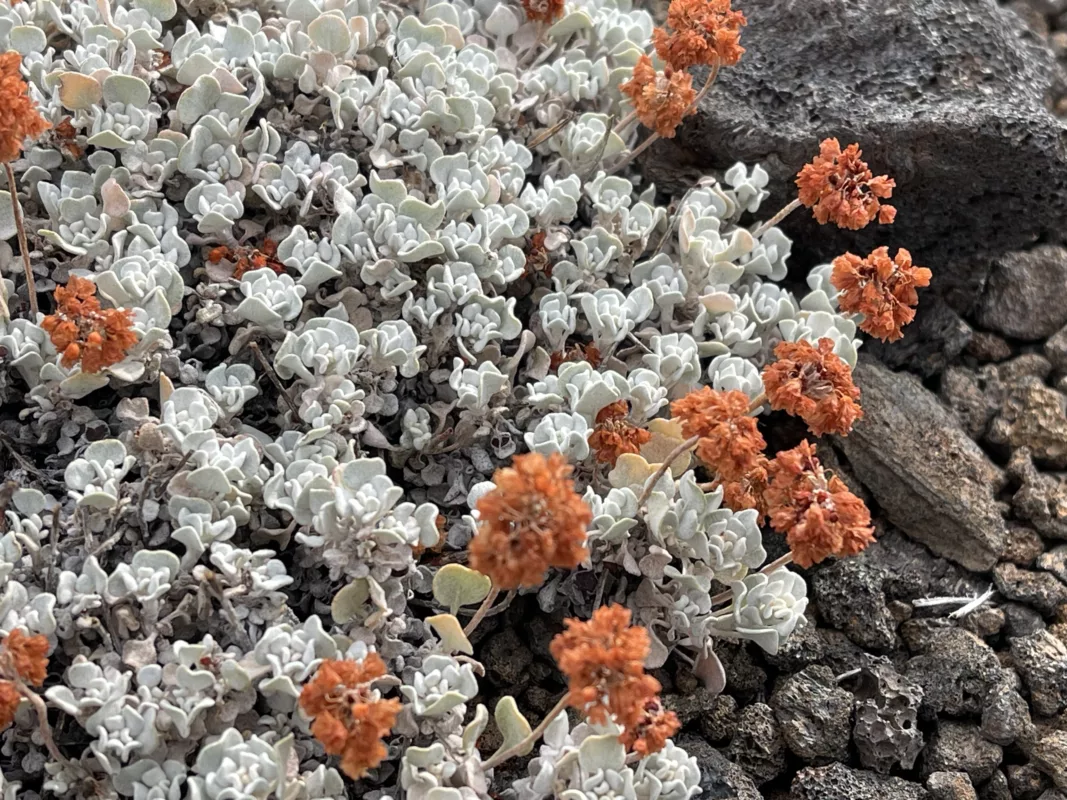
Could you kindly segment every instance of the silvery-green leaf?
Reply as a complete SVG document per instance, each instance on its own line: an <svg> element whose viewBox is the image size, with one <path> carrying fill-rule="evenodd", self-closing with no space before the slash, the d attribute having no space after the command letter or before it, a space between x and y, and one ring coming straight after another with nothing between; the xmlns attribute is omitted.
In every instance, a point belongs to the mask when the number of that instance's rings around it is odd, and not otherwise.
<svg viewBox="0 0 1067 800"><path fill-rule="evenodd" d="M168 21L176 15L177 11L177 3L173 0L134 0L133 4L135 7L142 8L150 13L156 19L162 21Z"/></svg>
<svg viewBox="0 0 1067 800"><path fill-rule="evenodd" d="M182 93L177 102L177 111L179 120L186 125L191 125L199 119L214 109L216 101L221 97L222 91L218 81L210 75L201 75Z"/></svg>
<svg viewBox="0 0 1067 800"><path fill-rule="evenodd" d="M501 734L503 739L499 752L505 751L518 744L528 737L532 730L531 725L519 710L515 699L508 694L499 700L494 710L494 720ZM522 749L517 751L517 755L524 756L532 752L535 743L531 741Z"/></svg>
<svg viewBox="0 0 1067 800"><path fill-rule="evenodd" d="M104 100L108 103L122 103L139 108L147 106L151 98L151 90L146 82L133 76L115 73L105 79L102 87Z"/></svg>
<svg viewBox="0 0 1067 800"><path fill-rule="evenodd" d="M424 708L423 715L427 717L441 716L456 707L466 702L467 698L459 692L454 691L450 691L443 694L436 700Z"/></svg>
<svg viewBox="0 0 1067 800"><path fill-rule="evenodd" d="M47 44L47 38L43 30L35 26L27 26L20 25L12 27L8 34L8 43L9 47L24 56L33 53L43 52Z"/></svg>
<svg viewBox="0 0 1067 800"><path fill-rule="evenodd" d="M405 198L398 206L398 213L413 217L428 231L433 231L440 227L444 219L446 211L444 203L441 199L431 205L414 198Z"/></svg>
<svg viewBox="0 0 1067 800"><path fill-rule="evenodd" d="M132 146L132 141L123 138L112 131L108 130L104 130L88 138L87 144L97 147L109 149L123 149Z"/></svg>
<svg viewBox="0 0 1067 800"><path fill-rule="evenodd" d="M10 193L4 190L0 190L0 240L7 240L17 235L17 229L12 206Z"/></svg>
<svg viewBox="0 0 1067 800"><path fill-rule="evenodd" d="M591 28L593 24L593 20L585 10L577 10L569 13L552 25L546 33L547 36L560 39L565 38L576 32Z"/></svg>
<svg viewBox="0 0 1067 800"><path fill-rule="evenodd" d="M331 604L331 611L334 621L341 626L357 619L371 594L366 580L357 578L337 592Z"/></svg>
<svg viewBox="0 0 1067 800"><path fill-rule="evenodd" d="M430 616L426 619L440 639L442 647L446 652L451 653L459 652L468 655L473 655L473 648L457 618L451 614Z"/></svg>
<svg viewBox="0 0 1067 800"><path fill-rule="evenodd" d="M491 579L476 571L459 564L446 564L439 569L432 582L433 595L437 602L448 607L451 614L455 614L460 607L481 602L489 593L492 587Z"/></svg>
<svg viewBox="0 0 1067 800"><path fill-rule="evenodd" d="M594 773L601 770L607 770L619 771L625 767L626 752L617 735L609 734L588 736L579 747L578 754L579 762L583 771L587 773Z"/></svg>
<svg viewBox="0 0 1067 800"><path fill-rule="evenodd" d="M330 13L326 13L314 20L308 27L308 33L314 43L322 49L339 56L345 53L351 45L351 35L344 18Z"/></svg>

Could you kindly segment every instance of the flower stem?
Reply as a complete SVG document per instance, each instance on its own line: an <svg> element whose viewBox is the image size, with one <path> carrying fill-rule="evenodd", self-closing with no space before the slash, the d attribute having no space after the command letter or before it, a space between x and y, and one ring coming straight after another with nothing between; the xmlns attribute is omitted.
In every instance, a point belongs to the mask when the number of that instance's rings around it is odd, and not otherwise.
<svg viewBox="0 0 1067 800"><path fill-rule="evenodd" d="M759 410L767 401L767 396L765 392L762 392L755 398L751 400L748 410L748 414L753 414Z"/></svg>
<svg viewBox="0 0 1067 800"><path fill-rule="evenodd" d="M692 102L687 108L683 115L683 118L696 110L702 100L708 93L712 87L719 73L721 64L716 60L703 86Z"/></svg>
<svg viewBox="0 0 1067 800"><path fill-rule="evenodd" d="M795 198L772 217L759 226L753 234L754 239L758 239L773 227L785 219L788 215L801 206L800 198Z"/></svg>
<svg viewBox="0 0 1067 800"><path fill-rule="evenodd" d="M57 749L47 716L47 708L43 699L21 681L15 681L17 691L33 706L38 719L39 731L46 748L54 761L66 767L70 767L70 761Z"/></svg>
<svg viewBox="0 0 1067 800"><path fill-rule="evenodd" d="M617 123L613 128L613 132L620 133L630 124L637 119L637 109L632 110Z"/></svg>
<svg viewBox="0 0 1067 800"><path fill-rule="evenodd" d="M612 167L605 172L608 176L616 173L626 166L655 142L661 138L659 134L654 132L643 142L636 148L621 159Z"/></svg>
<svg viewBox="0 0 1067 800"><path fill-rule="evenodd" d="M483 770L488 770L495 767L526 749L526 747L536 742L559 713L563 713L568 705L569 694L564 694L552 709L546 714L541 723L520 741L511 747L495 754L482 764Z"/></svg>
<svg viewBox="0 0 1067 800"><path fill-rule="evenodd" d="M299 409L284 387L275 371L264 355L258 343L252 340L248 345L253 354L264 370L271 382L279 393L295 417L299 420Z"/></svg>
<svg viewBox="0 0 1067 800"><path fill-rule="evenodd" d="M31 315L31 321L36 322L38 307L36 288L30 260L29 248L20 204L18 198L16 180L10 163L5 162L4 166L6 173L12 207L27 284L28 297ZM4 311L8 311L4 302Z"/></svg>
<svg viewBox="0 0 1067 800"><path fill-rule="evenodd" d="M480 605L475 614L465 627L463 631L464 635L469 637L474 631L486 616L492 605L500 594L500 589L495 586L493 586Z"/></svg>
<svg viewBox="0 0 1067 800"><path fill-rule="evenodd" d="M665 457L664 461L646 484L637 502L638 512L639 513L650 495L654 487L668 470L676 459L690 450L698 443L700 436L693 436L679 444Z"/></svg>

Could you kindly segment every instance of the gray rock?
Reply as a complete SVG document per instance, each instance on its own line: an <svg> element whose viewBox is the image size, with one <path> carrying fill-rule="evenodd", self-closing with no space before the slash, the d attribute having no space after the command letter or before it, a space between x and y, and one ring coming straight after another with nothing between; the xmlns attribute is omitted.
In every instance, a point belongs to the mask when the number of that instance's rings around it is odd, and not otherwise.
<svg viewBox="0 0 1067 800"><path fill-rule="evenodd" d="M905 666L904 674L924 688L924 706L939 714L943 713L957 717L980 714L992 690L1001 680L1001 667L994 651L984 642L970 633L958 628L944 628L933 632L922 653L910 659Z"/></svg>
<svg viewBox="0 0 1067 800"><path fill-rule="evenodd" d="M1018 800L1036 800L1050 785L1049 779L1034 764L1029 763L1025 764L1011 764L1006 767L1006 774L1012 797Z"/></svg>
<svg viewBox="0 0 1067 800"><path fill-rule="evenodd" d="M1029 527L1012 521L1007 526L1007 533L1006 544L1002 559L1023 567L1032 566L1045 549L1045 544L1036 531Z"/></svg>
<svg viewBox="0 0 1067 800"><path fill-rule="evenodd" d="M978 727L971 724L942 720L923 752L923 770L926 775L936 772L961 771L966 773L974 784L979 784L990 778L1002 761L1003 752L1001 747L983 738Z"/></svg>
<svg viewBox="0 0 1067 800"><path fill-rule="evenodd" d="M837 763L824 767L808 767L798 772L791 785L792 797L796 800L929 800L930 796L921 785L895 777L884 777L874 773L851 769L843 764Z"/></svg>
<svg viewBox="0 0 1067 800"><path fill-rule="evenodd" d="M489 637L485 644L483 662L490 680L504 692L514 694L520 691L529 683L530 677L528 669L533 659L532 653L513 628L507 627Z"/></svg>
<svg viewBox="0 0 1067 800"><path fill-rule="evenodd" d="M702 792L697 796L703 800L762 800L759 790L741 768L727 760L725 757L699 737L686 734L676 737L676 743L697 760L701 776L700 786Z"/></svg>
<svg viewBox="0 0 1067 800"><path fill-rule="evenodd" d="M1051 573L1065 583L1067 583L1067 545L1060 545L1038 556L1036 564L1038 568Z"/></svg>
<svg viewBox="0 0 1067 800"><path fill-rule="evenodd" d="M1047 340L1044 347L1044 353L1056 370L1060 372L1067 372L1067 326L1064 326Z"/></svg>
<svg viewBox="0 0 1067 800"><path fill-rule="evenodd" d="M876 664L861 669L854 688L855 710L854 740L863 766L881 773L888 773L895 764L899 764L905 769L911 769L923 746L923 737L917 723L918 713L924 695L921 686L899 674L888 664Z"/></svg>
<svg viewBox="0 0 1067 800"><path fill-rule="evenodd" d="M1005 627L1006 617L1002 609L988 606L983 606L958 620L961 627L983 639L995 636Z"/></svg>
<svg viewBox="0 0 1067 800"><path fill-rule="evenodd" d="M738 720L738 705L736 701L731 695L724 694L717 697L714 705L698 719L701 733L708 742L718 745L728 743L735 734Z"/></svg>
<svg viewBox="0 0 1067 800"><path fill-rule="evenodd" d="M1056 468L1067 468L1067 397L1046 385L1037 376L1026 376L1010 387L998 415L991 424L987 436L991 443L1015 450L1022 447L1028 447L1034 462L1041 466Z"/></svg>
<svg viewBox="0 0 1067 800"><path fill-rule="evenodd" d="M701 719L710 713L717 706L720 699L727 696L714 694L705 687L701 686L694 691L674 694L663 694L662 699L665 707L677 715L682 726L686 726L695 720Z"/></svg>
<svg viewBox="0 0 1067 800"><path fill-rule="evenodd" d="M1043 230L1059 230L1064 215L1067 180L1060 124L1047 110L1054 57L1011 12L988 0L883 1L845 0L749 0L743 6L749 22L741 39L747 51L738 65L722 71L714 89L676 138L659 143L646 160L646 176L660 187L681 194L707 166L726 168L736 161L762 161L771 173L769 208L776 209L793 197L792 177L816 151L819 140L829 135L860 142L875 174L888 173L898 181L899 213L893 227L871 226L857 233L816 226L809 212L795 212L783 227L825 261L847 250L865 253L881 244L907 246L923 264L937 265L935 283L957 307L970 305L989 270L988 260L968 257L980 252L1000 253L1028 245Z"/></svg>
<svg viewBox="0 0 1067 800"><path fill-rule="evenodd" d="M981 373L964 366L949 366L941 377L940 396L955 413L964 429L970 437L976 440L983 438L991 421L996 415L998 408L997 398L986 390L984 377Z"/></svg>
<svg viewBox="0 0 1067 800"><path fill-rule="evenodd" d="M754 659L752 651L741 642L719 641L716 645L716 653L723 664L729 689L737 697L750 697L763 692L768 679L767 674Z"/></svg>
<svg viewBox="0 0 1067 800"><path fill-rule="evenodd" d="M865 415L849 436L835 440L848 459L859 479L868 487L890 522L937 553L971 570L984 571L994 566L1004 547L1005 526L994 496L1004 479L1002 473L960 427L954 416L914 377L896 373L863 358L854 373L862 392Z"/></svg>
<svg viewBox="0 0 1067 800"><path fill-rule="evenodd" d="M1067 602L1067 586L1050 573L1023 569L1009 563L1000 563L994 570L994 581L999 592L1009 599L1029 605L1048 617L1055 614L1058 608Z"/></svg>
<svg viewBox="0 0 1067 800"><path fill-rule="evenodd" d="M740 715L736 733L726 751L727 757L745 771L756 785L761 785L777 777L785 767L786 746L772 709L763 703L755 703L743 709Z"/></svg>
<svg viewBox="0 0 1067 800"><path fill-rule="evenodd" d="M825 762L847 760L850 737L850 724L853 701L852 695L839 686L832 671L824 666L811 666L783 681L780 687L771 697L769 703L775 714L787 746L796 755L808 762Z"/></svg>
<svg viewBox="0 0 1067 800"><path fill-rule="evenodd" d="M916 319L905 328L903 339L890 343L871 338L865 344L864 349L892 369L905 369L927 378L942 372L966 347L973 333L972 329L946 302L935 294L923 298Z"/></svg>
<svg viewBox="0 0 1067 800"><path fill-rule="evenodd" d="M813 622L804 619L784 642L780 644L778 652L773 655L764 654L765 660L780 671L787 674L797 672L807 666L817 663L824 663L825 653L825 643L820 631Z"/></svg>
<svg viewBox="0 0 1067 800"><path fill-rule="evenodd" d="M1041 615L1029 607L1016 603L1004 603L1001 607L1005 614L1006 621L1005 632L1009 637L1020 637L1027 636L1045 629L1046 625Z"/></svg>
<svg viewBox="0 0 1067 800"><path fill-rule="evenodd" d="M1000 362L1009 359L1013 352L1011 345L1001 337L995 334L983 331L974 331L966 349L967 354L982 362Z"/></svg>
<svg viewBox="0 0 1067 800"><path fill-rule="evenodd" d="M1031 751L1031 760L1040 770L1050 777L1057 788L1062 789L1067 789L1067 731L1053 731L1042 738Z"/></svg>
<svg viewBox="0 0 1067 800"><path fill-rule="evenodd" d="M870 566L860 557L839 560L816 572L812 580L812 589L820 615L831 626L842 631L855 643L866 649L881 652L891 649L896 641L895 622L886 605L886 599L882 589L885 573L880 569Z"/></svg>
<svg viewBox="0 0 1067 800"><path fill-rule="evenodd" d="M1029 740L1033 734L1033 728L1027 703L1010 682L1004 681L992 691L982 712L981 733L987 740L1001 746L1007 747L1019 740Z"/></svg>
<svg viewBox="0 0 1067 800"><path fill-rule="evenodd" d="M970 573L948 560L934 555L926 548L890 526L880 531L878 540L872 544L860 555L851 560L858 560L878 568L884 575L883 588L887 597L908 603L918 598L936 596L955 596L974 594L985 590L988 586L988 581L979 580Z"/></svg>
<svg viewBox="0 0 1067 800"><path fill-rule="evenodd" d="M1029 521L1043 535L1056 539L1067 539L1067 482L1056 476L1040 472L1034 466L1029 448L1021 447L1013 454L1007 470L1012 479L1021 484L1012 499L1013 508L1019 517Z"/></svg>
<svg viewBox="0 0 1067 800"><path fill-rule="evenodd" d="M977 794L968 775L963 772L935 772L927 777L926 786L933 800L977 800Z"/></svg>
<svg viewBox="0 0 1067 800"><path fill-rule="evenodd" d="M986 784L979 789L979 800L1013 800L1007 780L1003 772L998 770Z"/></svg>
<svg viewBox="0 0 1067 800"><path fill-rule="evenodd" d="M1042 245L1024 252L1010 253L997 260L989 277L977 309L977 322L983 327L1013 338L1032 342L1049 337L1067 322L1067 303L1050 302L1050 298L1067 296L1067 250L1057 245Z"/></svg>
<svg viewBox="0 0 1067 800"><path fill-rule="evenodd" d="M1061 640L1045 629L1025 637L1013 638L1009 641L1015 665L1030 693L1031 702L1037 714L1044 716L1052 716L1067 708L1067 648Z"/></svg>
<svg viewBox="0 0 1067 800"><path fill-rule="evenodd" d="M1052 370L1052 363L1040 353L1028 352L1021 354L1005 363L997 365L995 369L999 381L1005 384L1012 384L1028 376L1036 377L1044 381L1048 378Z"/></svg>

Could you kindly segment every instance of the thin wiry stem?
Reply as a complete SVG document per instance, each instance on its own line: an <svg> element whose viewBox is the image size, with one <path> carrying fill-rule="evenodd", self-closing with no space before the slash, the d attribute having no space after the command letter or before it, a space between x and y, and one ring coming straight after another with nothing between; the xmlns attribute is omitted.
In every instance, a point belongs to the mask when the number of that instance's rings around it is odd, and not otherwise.
<svg viewBox="0 0 1067 800"><path fill-rule="evenodd" d="M647 482L637 502L638 514L648 499L657 483L670 468L675 460L693 448L699 442L700 436L693 436L676 446L666 457L657 470Z"/></svg>
<svg viewBox="0 0 1067 800"><path fill-rule="evenodd" d="M39 731L46 748L54 761L66 767L70 767L70 761L57 749L47 715L47 707L44 701L40 696L21 681L14 681L15 686L20 695L31 703L37 716Z"/></svg>
<svg viewBox="0 0 1067 800"><path fill-rule="evenodd" d="M497 766L512 757L521 753L529 746L537 741L559 713L564 713L568 703L569 694L565 694L546 715L538 726L519 742L507 749L495 754L482 764L483 771Z"/></svg>
<svg viewBox="0 0 1067 800"><path fill-rule="evenodd" d="M773 227L785 219L788 215L801 206L801 202L799 198L795 198L772 217L764 222L752 235L756 239L758 239Z"/></svg>
<svg viewBox="0 0 1067 800"><path fill-rule="evenodd" d="M465 627L463 631L464 635L469 637L474 631L486 616L492 605L500 594L500 589L494 586L490 590L484 599L475 614Z"/></svg>
<svg viewBox="0 0 1067 800"><path fill-rule="evenodd" d="M264 370L271 382L279 393L295 417L299 418L299 409L282 384L273 367L267 360L257 342L251 340L249 347L253 354Z"/></svg>
<svg viewBox="0 0 1067 800"><path fill-rule="evenodd" d="M28 297L31 315L31 321L36 321L38 310L38 306L36 288L30 260L29 248L20 204L18 198L16 180L11 164L5 161L5 168L14 217L27 285ZM7 311L6 297L3 311Z"/></svg>

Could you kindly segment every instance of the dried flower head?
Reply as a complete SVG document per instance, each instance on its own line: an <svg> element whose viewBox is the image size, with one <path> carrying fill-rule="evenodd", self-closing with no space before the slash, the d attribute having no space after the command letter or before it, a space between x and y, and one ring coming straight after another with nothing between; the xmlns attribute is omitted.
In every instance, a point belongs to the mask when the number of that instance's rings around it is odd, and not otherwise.
<svg viewBox="0 0 1067 800"><path fill-rule="evenodd" d="M864 258L848 253L834 259L830 282L839 290L838 303L843 311L864 315L859 327L864 331L885 341L895 341L903 336L902 328L913 320L918 299L916 288L929 286L933 273L927 268L913 266L910 252L901 247L892 260L888 256L888 247L879 247Z"/></svg>
<svg viewBox="0 0 1067 800"><path fill-rule="evenodd" d="M564 0L522 0L522 5L528 19L532 21L549 23L554 21L562 16L564 11Z"/></svg>
<svg viewBox="0 0 1067 800"><path fill-rule="evenodd" d="M821 141L819 155L801 169L796 178L799 202L812 210L820 225L832 221L840 227L855 230L862 228L877 218L881 224L892 223L897 209L880 201L890 197L896 181L884 175L875 177L861 157L862 153L857 144L850 144L843 152L836 137Z"/></svg>
<svg viewBox="0 0 1067 800"><path fill-rule="evenodd" d="M723 488L723 504L728 508L736 512L754 508L757 512L757 522L761 525L767 513L765 494L769 478L768 474L769 460L761 454L749 471L735 480L720 480L717 484Z"/></svg>
<svg viewBox="0 0 1067 800"><path fill-rule="evenodd" d="M35 103L27 94L28 86L22 79L20 72L22 57L18 52L10 51L0 55L0 162L7 163L18 158L25 140L35 138L49 129L50 125L40 114Z"/></svg>
<svg viewBox="0 0 1067 800"><path fill-rule="evenodd" d="M560 351L553 352L550 357L550 370L554 372L564 363L582 361L587 361L595 370L600 364L602 358L599 350L594 344L575 344L571 348Z"/></svg>
<svg viewBox="0 0 1067 800"><path fill-rule="evenodd" d="M681 422L683 434L687 437L700 436L696 455L725 481L739 480L758 464L766 444L758 429L757 422L749 413L750 399L745 393L737 390L718 391L705 386L671 403L672 417Z"/></svg>
<svg viewBox="0 0 1067 800"><path fill-rule="evenodd" d="M568 680L568 703L578 709L594 724L603 724L613 719L621 725L634 743L643 733L653 737L670 725L670 719L658 719L656 730L647 730L649 706L661 689L659 682L644 672L644 663L650 648L649 634L643 627L630 625L631 615L629 610L616 604L594 610L590 620L586 622L575 619L565 619L565 631L554 637L550 644L550 650L560 669ZM652 747L655 738L645 738L645 747Z"/></svg>
<svg viewBox="0 0 1067 800"><path fill-rule="evenodd" d="M21 696L14 684L8 681L0 681L0 729L5 728L12 723L18 708L21 701Z"/></svg>
<svg viewBox="0 0 1067 800"><path fill-rule="evenodd" d="M234 248L223 245L211 248L207 254L207 261L213 264L218 264L224 261L233 263L233 278L240 279L247 271L268 267L278 274L284 274L285 266L276 259L277 245L273 240L267 238L260 249L250 246L242 246Z"/></svg>
<svg viewBox="0 0 1067 800"><path fill-rule="evenodd" d="M859 553L874 540L870 514L863 501L850 492L839 478L827 474L815 454L815 447L805 440L795 449L779 452L770 465L771 483L766 492L771 525L785 536L798 566L807 567L830 556L842 557Z"/></svg>
<svg viewBox="0 0 1067 800"><path fill-rule="evenodd" d="M739 44L740 30L747 23L744 14L731 8L731 0L671 0L666 22L667 29L657 28L653 31L653 41L657 54L675 70L684 71L695 65L716 65L731 66L737 63L745 51Z"/></svg>
<svg viewBox="0 0 1067 800"><path fill-rule="evenodd" d="M622 743L631 751L643 757L663 749L667 741L680 727L680 721L674 712L666 710L658 696L653 696L646 700L643 706L636 710L633 718L624 722L624 731L621 737Z"/></svg>
<svg viewBox="0 0 1067 800"><path fill-rule="evenodd" d="M87 279L71 276L66 286L57 286L54 295L57 306L56 312L45 317L40 325L50 335L52 343L62 355L62 364L69 368L80 361L83 373L94 373L122 361L131 347L136 343L137 337L132 328L132 313L125 309L102 309L96 296L96 284Z"/></svg>
<svg viewBox="0 0 1067 800"><path fill-rule="evenodd" d="M470 545L470 566L491 578L495 587L508 590L539 585L550 566L573 570L587 554L584 545L587 528L592 518L591 510L576 492L570 476L572 468L561 454L554 453L547 457L536 452L514 457L511 467L497 470L493 478L495 488L480 498L476 506L479 517L478 530Z"/></svg>
<svg viewBox="0 0 1067 800"><path fill-rule="evenodd" d="M620 400L607 406L597 414L595 428L588 440L589 445L594 451L598 461L614 466L619 456L625 453L639 453L642 446L651 440L652 435L648 430L634 426L627 419L629 412L629 403L625 400Z"/></svg>
<svg viewBox="0 0 1067 800"><path fill-rule="evenodd" d="M777 360L764 369L762 377L767 397L772 407L803 419L816 437L831 432L846 436L851 430L854 422L862 417L862 410L857 402L861 393L853 382L851 368L833 352L834 344L829 338L821 338L817 347L806 341L782 342L774 349Z"/></svg>
<svg viewBox="0 0 1067 800"><path fill-rule="evenodd" d="M357 779L382 762L388 753L383 740L391 731L401 707L399 699L382 699L377 691L371 688L371 682L387 674L385 665L376 653L370 653L360 662L345 660L326 660L321 663L313 679L303 687L299 700L301 708L314 719L310 732L324 745L327 753L341 756L341 768L351 779Z"/></svg>
<svg viewBox="0 0 1067 800"><path fill-rule="evenodd" d="M677 128L697 96L692 86L692 77L688 72L675 70L668 67L664 73L657 73L648 55L643 55L634 67L632 79L620 85L620 91L630 98L640 122L663 138L673 138Z"/></svg>
<svg viewBox="0 0 1067 800"><path fill-rule="evenodd" d="M47 674L49 642L46 636L42 635L27 636L21 629L16 628L2 641L3 649L0 655L0 673L11 679L18 678L32 685L39 686L43 684Z"/></svg>

